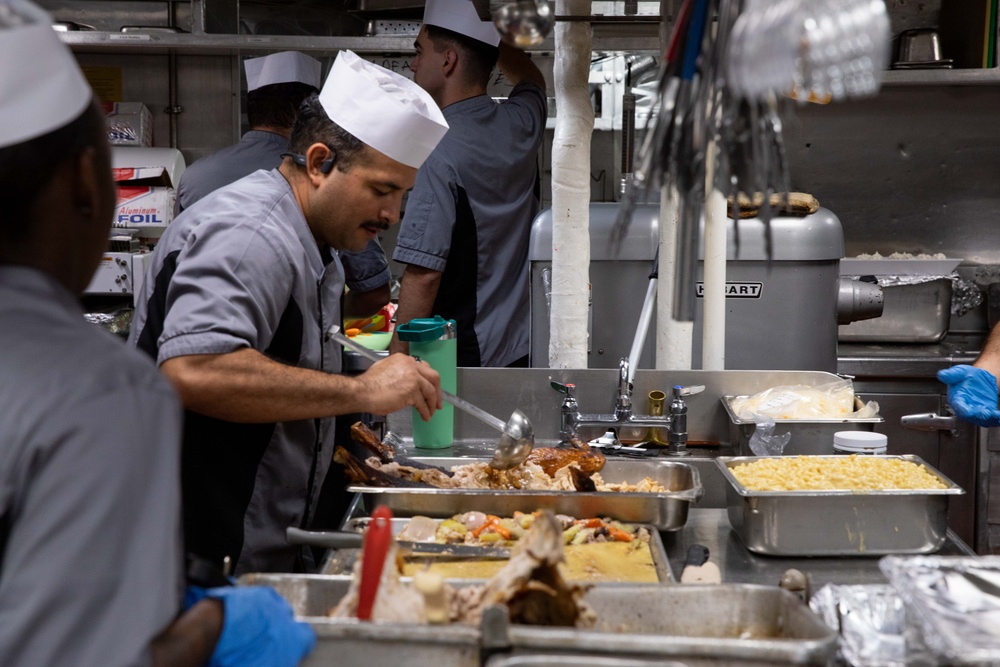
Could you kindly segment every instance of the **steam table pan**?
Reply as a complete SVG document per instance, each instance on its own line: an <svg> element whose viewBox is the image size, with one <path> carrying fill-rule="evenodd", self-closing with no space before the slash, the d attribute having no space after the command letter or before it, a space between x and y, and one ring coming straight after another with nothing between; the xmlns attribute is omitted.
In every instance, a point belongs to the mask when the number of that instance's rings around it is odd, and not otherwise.
<svg viewBox="0 0 1000 667"><path fill-rule="evenodd" d="M657 578L659 583L672 583L674 579L663 542L658 532L652 526L644 525L650 535L649 547ZM327 557L321 571L328 575L351 575L359 549L331 551ZM344 526L345 530L357 532L364 532L370 520L367 516L347 519ZM393 535L398 535L405 527L410 519L404 518L393 518L391 522ZM618 582L592 582L587 585L618 585ZM401 548L405 549L406 542L400 542ZM573 517L577 518L596 518L594 517ZM474 555L469 558L474 559Z"/></svg>
<svg viewBox="0 0 1000 667"><path fill-rule="evenodd" d="M697 469L684 463L659 460L608 460L600 473L606 483L637 483L647 476L671 490L659 493L629 492L594 492L424 488L349 486L348 491L362 494L366 510L370 513L377 506L388 506L396 516L424 515L434 518L447 518L467 511L476 510L500 516L512 516L515 511L528 512L544 509L578 518L606 517L632 523L648 524L661 531L679 530L686 522L690 505L701 498L703 491ZM488 460L471 458L415 457L420 461L445 468Z"/></svg>
<svg viewBox="0 0 1000 667"><path fill-rule="evenodd" d="M893 554L927 554L941 549L946 537L948 501L951 496L965 494L964 490L916 455L876 457L906 460L922 466L946 485L946 489L920 490L847 491L751 491L738 482L731 470L734 466L769 457L719 457L716 462L727 482L727 510L730 523L748 550L760 554L775 556L879 556ZM818 459L839 459L839 455L814 457Z"/></svg>
<svg viewBox="0 0 1000 667"><path fill-rule="evenodd" d="M373 665L432 665L442 667L481 665L480 646L500 655L517 656L559 653L576 656L579 665L594 657L675 660L691 667L722 665L827 665L837 648L837 634L793 594L777 587L746 584L647 586L638 585L600 586L590 589L584 598L598 617L595 627L586 629L514 625L494 619L480 627L454 625L432 626L391 623L364 623L349 619L331 619L325 615L348 590L350 578L313 575L247 574L239 580L240 585L270 585L289 601L297 616L310 623L319 637L316 649L303 666L369 667Z"/></svg>

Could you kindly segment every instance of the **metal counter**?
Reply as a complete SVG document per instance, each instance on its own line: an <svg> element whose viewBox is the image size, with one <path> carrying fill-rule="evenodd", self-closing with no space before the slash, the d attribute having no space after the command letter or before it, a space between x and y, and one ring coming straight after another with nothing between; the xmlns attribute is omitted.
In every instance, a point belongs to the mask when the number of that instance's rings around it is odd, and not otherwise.
<svg viewBox="0 0 1000 667"><path fill-rule="evenodd" d="M933 344L863 343L841 343L838 347L838 373L857 376L904 377L913 378L933 378L938 370L957 364L971 364L979 354L984 338L983 334L949 334L942 341Z"/></svg>
<svg viewBox="0 0 1000 667"><path fill-rule="evenodd" d="M888 583L878 568L879 557L823 558L792 558L759 556L748 551L731 527L725 509L703 509L695 507L690 510L685 528L673 533L660 533L675 577L680 580L689 546L699 544L708 547L710 560L719 566L723 582L777 585L785 571L790 568L799 569L810 577L812 592L828 583L841 584L857 584ZM970 548L949 529L944 545L937 555L975 555Z"/></svg>

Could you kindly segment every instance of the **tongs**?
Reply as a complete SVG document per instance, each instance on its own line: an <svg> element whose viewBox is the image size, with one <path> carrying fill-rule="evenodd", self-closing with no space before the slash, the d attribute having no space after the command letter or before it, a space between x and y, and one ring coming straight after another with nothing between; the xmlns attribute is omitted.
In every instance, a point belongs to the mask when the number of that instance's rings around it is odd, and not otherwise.
<svg viewBox="0 0 1000 667"><path fill-rule="evenodd" d="M510 549L496 547L465 544L452 544L432 542L422 542L397 539L397 544L403 552L417 556L434 556L460 558L495 559L506 559L510 557ZM349 549L362 547L363 533L330 531L311 531L290 527L286 531L286 539L291 544L298 544L330 549Z"/></svg>

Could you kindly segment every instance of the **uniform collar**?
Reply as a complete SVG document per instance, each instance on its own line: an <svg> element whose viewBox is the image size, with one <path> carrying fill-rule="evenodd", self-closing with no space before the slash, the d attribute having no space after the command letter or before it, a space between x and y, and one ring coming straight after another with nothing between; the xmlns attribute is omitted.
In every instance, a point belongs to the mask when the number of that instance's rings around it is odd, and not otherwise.
<svg viewBox="0 0 1000 667"><path fill-rule="evenodd" d="M316 276L322 276L327 267L330 250L325 247L321 250L300 208L289 183L279 170L275 169L265 173L268 178L274 179L275 183L284 190L286 196L290 201L290 207L292 214L288 217L287 222L291 227L307 255L310 266Z"/></svg>
<svg viewBox="0 0 1000 667"><path fill-rule="evenodd" d="M284 150L289 145L289 139L279 134L267 131L259 130L250 130L242 136L241 143L257 143L272 144Z"/></svg>
<svg viewBox="0 0 1000 667"><path fill-rule="evenodd" d="M487 94L482 94L454 102L441 110L447 120L457 115L467 113L494 104L493 99Z"/></svg>

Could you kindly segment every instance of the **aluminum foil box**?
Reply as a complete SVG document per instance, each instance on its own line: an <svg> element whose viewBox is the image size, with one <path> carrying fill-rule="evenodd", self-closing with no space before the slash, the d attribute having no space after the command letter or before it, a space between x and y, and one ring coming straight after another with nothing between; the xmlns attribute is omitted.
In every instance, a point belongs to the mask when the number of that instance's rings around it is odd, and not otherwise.
<svg viewBox="0 0 1000 667"><path fill-rule="evenodd" d="M172 220L176 195L175 188L185 167L183 156L176 149L156 148L136 148L114 147L112 155L113 176L118 185L118 193L113 225L117 227L146 229L151 228L163 228Z"/></svg>
<svg viewBox="0 0 1000 667"><path fill-rule="evenodd" d="M153 142L153 127L151 111L143 104L136 102L110 102L102 104L106 117L107 136L110 144L115 145L151 147Z"/></svg>

